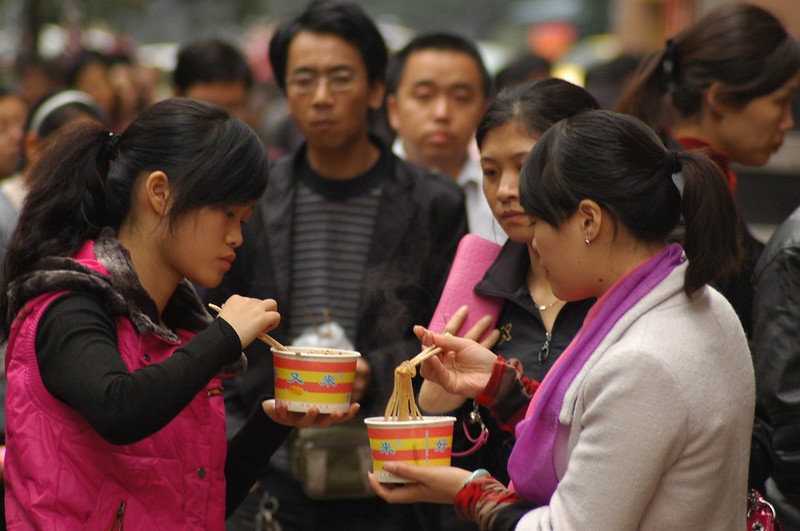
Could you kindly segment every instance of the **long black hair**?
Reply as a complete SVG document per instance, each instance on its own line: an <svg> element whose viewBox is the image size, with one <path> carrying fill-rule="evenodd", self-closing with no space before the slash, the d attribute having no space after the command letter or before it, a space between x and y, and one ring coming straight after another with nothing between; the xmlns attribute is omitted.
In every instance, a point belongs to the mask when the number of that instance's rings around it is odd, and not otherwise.
<svg viewBox="0 0 800 531"><path fill-rule="evenodd" d="M742 257L736 209L732 194L718 166L702 153L693 151L668 151L653 130L635 117L602 110L583 112L555 124L542 135L523 166L520 179L520 201L527 213L557 227L574 214L583 199L593 200L611 217L616 227L623 226L634 237L643 242L666 242L683 215L686 226L684 248L689 261L684 287L687 294L691 294L703 285L737 269ZM683 177L682 193L672 176L679 171Z"/></svg>
<svg viewBox="0 0 800 531"><path fill-rule="evenodd" d="M8 316L8 285L33 268L38 260L50 256L71 256L87 240L96 238L105 226L117 230L130 215L135 186L139 179L154 171L163 171L169 178L174 203L168 215L170 226L187 213L201 207L241 204L258 198L267 187L268 163L264 147L257 135L243 122L214 105L184 98L172 98L154 104L143 110L123 133L115 137L101 124L89 122L72 124L65 127L46 141L39 160L30 170L32 186L9 244L0 291L0 310L7 331L13 316Z"/></svg>
<svg viewBox="0 0 800 531"><path fill-rule="evenodd" d="M774 92L800 70L800 44L786 30L775 16L761 7L739 3L720 5L668 41L664 47L644 59L628 83L615 110L636 116L652 127L665 139L675 112L684 117L692 117L702 110L703 93L715 82L720 82L723 88L722 97L731 105L742 107L752 99Z"/></svg>

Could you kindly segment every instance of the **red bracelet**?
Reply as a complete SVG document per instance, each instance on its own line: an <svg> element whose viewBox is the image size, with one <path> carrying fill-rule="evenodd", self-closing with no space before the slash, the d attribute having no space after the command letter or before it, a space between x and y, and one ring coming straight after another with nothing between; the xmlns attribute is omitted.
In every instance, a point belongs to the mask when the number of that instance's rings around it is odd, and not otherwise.
<svg viewBox="0 0 800 531"><path fill-rule="evenodd" d="M483 493L483 484L488 481L495 481L490 477L482 477L467 482L458 492L455 498L454 503L455 510L460 513L461 517L468 521L475 521L475 511L478 503Z"/></svg>
<svg viewBox="0 0 800 531"><path fill-rule="evenodd" d="M506 362L502 357L498 356L492 368L492 372L486 385L479 395L475 397L475 401L480 405L487 406L493 399L497 392L508 364Z"/></svg>

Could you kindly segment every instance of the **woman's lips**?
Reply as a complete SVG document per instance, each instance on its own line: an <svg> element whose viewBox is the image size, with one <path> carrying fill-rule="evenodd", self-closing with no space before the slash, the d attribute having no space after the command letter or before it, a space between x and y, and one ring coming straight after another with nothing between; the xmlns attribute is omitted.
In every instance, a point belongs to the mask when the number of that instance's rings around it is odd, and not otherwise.
<svg viewBox="0 0 800 531"><path fill-rule="evenodd" d="M501 219L509 221L514 221L522 219L527 219L527 215L523 212L519 211L506 211L501 214Z"/></svg>

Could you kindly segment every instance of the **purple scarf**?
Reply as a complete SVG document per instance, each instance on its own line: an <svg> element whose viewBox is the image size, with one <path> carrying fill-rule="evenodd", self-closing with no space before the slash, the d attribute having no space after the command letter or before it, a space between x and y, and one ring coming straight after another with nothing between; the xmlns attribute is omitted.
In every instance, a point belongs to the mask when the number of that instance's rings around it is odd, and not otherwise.
<svg viewBox="0 0 800 531"><path fill-rule="evenodd" d="M528 501L540 505L548 504L558 484L558 478L556 474L554 449L560 414L566 393L576 376L604 339L622 317L683 261L683 251L679 244L670 244L656 255L629 273L608 290L593 306L576 336L548 373L535 393L529 406L525 419L518 424L516 430L516 441L508 463L508 469L513 489Z"/></svg>

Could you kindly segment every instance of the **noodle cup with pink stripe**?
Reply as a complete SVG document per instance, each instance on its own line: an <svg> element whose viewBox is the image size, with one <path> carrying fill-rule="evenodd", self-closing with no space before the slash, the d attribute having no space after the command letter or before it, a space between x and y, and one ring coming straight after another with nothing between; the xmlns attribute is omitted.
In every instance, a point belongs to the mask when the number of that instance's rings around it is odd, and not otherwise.
<svg viewBox="0 0 800 531"><path fill-rule="evenodd" d="M272 348L274 369L275 397L277 404L286 404L289 411L306 412L313 406L317 407L321 413L331 413L335 411L349 411L357 360L360 356L359 352L346 350L306 347L287 346L285 351Z"/></svg>
<svg viewBox="0 0 800 531"><path fill-rule="evenodd" d="M411 481L382 470L385 463L398 462L421 466L449 466L451 458L453 431L456 418L451 416L424 416L420 419L401 421L391 419L387 420L382 417L365 418L372 454L373 472L379 481L385 483L407 483Z"/></svg>

